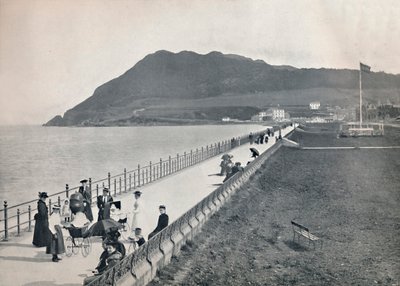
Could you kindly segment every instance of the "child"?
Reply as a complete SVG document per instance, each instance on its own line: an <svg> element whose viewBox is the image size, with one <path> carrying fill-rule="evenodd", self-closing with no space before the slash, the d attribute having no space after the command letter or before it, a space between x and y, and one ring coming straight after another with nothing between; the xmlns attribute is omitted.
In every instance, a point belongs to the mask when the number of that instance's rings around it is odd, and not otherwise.
<svg viewBox="0 0 400 286"><path fill-rule="evenodd" d="M69 199L65 199L64 204L62 208L62 212L61 214L63 218L64 216L64 221L65 223L69 223L70 222L71 214L69 203Z"/></svg>

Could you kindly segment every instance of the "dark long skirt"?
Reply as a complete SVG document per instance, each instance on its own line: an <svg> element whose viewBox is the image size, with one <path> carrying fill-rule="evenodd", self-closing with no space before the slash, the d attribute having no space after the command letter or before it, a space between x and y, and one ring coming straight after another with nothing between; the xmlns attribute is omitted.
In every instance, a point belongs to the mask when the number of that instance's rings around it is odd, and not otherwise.
<svg viewBox="0 0 400 286"><path fill-rule="evenodd" d="M49 224L47 219L43 219L45 220L36 220L34 231L33 242L32 240L33 245L37 246L38 247L42 247L50 245L52 237L52 234L48 228Z"/></svg>

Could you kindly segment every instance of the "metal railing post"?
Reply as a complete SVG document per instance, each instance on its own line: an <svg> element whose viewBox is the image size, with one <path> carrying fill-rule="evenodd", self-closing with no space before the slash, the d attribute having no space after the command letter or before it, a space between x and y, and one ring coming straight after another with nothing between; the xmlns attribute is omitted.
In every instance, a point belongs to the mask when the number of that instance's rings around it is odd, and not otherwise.
<svg viewBox="0 0 400 286"><path fill-rule="evenodd" d="M31 230L31 207L29 204L28 209L28 232L32 231Z"/></svg>
<svg viewBox="0 0 400 286"><path fill-rule="evenodd" d="M140 164L138 164L138 184L136 185L140 186Z"/></svg>
<svg viewBox="0 0 400 286"><path fill-rule="evenodd" d="M108 188L111 189L111 175L109 171L108 174Z"/></svg>
<svg viewBox="0 0 400 286"><path fill-rule="evenodd" d="M61 200L59 195L57 201L58 202L58 206L61 206Z"/></svg>
<svg viewBox="0 0 400 286"><path fill-rule="evenodd" d="M185 150L184 155L184 167L182 168L186 168L187 164L187 155Z"/></svg>
<svg viewBox="0 0 400 286"><path fill-rule="evenodd" d="M69 198L69 186L67 183L65 188L66 194L66 198Z"/></svg>
<svg viewBox="0 0 400 286"><path fill-rule="evenodd" d="M116 196L116 188L117 190L116 183L117 185L116 181L116 178L114 178L114 196Z"/></svg>
<svg viewBox="0 0 400 286"><path fill-rule="evenodd" d="M97 183L96 185L96 197L100 196L99 195L99 187Z"/></svg>
<svg viewBox="0 0 400 286"><path fill-rule="evenodd" d="M194 165L193 164L193 152L191 148L190 152L189 165L190 166Z"/></svg>
<svg viewBox="0 0 400 286"><path fill-rule="evenodd" d="M175 172L179 170L180 170L179 167L180 166L179 161L179 153L177 153L177 162L176 171Z"/></svg>
<svg viewBox="0 0 400 286"><path fill-rule="evenodd" d="M123 178L119 177L119 194L121 194L122 190L122 179Z"/></svg>
<svg viewBox="0 0 400 286"><path fill-rule="evenodd" d="M20 210L18 207L17 212L17 236L20 236Z"/></svg>
<svg viewBox="0 0 400 286"><path fill-rule="evenodd" d="M128 191L127 190L127 172L125 167L124 169L124 192Z"/></svg>
<svg viewBox="0 0 400 286"><path fill-rule="evenodd" d="M163 176L163 171L162 164L162 160L160 157L160 174L162 178Z"/></svg>
<svg viewBox="0 0 400 286"><path fill-rule="evenodd" d="M131 185L132 187L131 182L132 182L131 177L132 177L130 173L129 175L129 190L131 190Z"/></svg>
<svg viewBox="0 0 400 286"><path fill-rule="evenodd" d="M92 188L92 180L93 179L89 178L88 187L90 191L91 194Z"/></svg>
<svg viewBox="0 0 400 286"><path fill-rule="evenodd" d="M152 168L152 163L150 160L149 164L150 174L150 181L151 183L153 179L152 176L153 175Z"/></svg>
<svg viewBox="0 0 400 286"><path fill-rule="evenodd" d="M170 155L168 161L169 159L169 168L167 169L169 169L168 173L171 174L171 157Z"/></svg>
<svg viewBox="0 0 400 286"><path fill-rule="evenodd" d="M4 201L4 226L5 236L3 240L6 241L8 241L8 222L7 205L7 201Z"/></svg>
<svg viewBox="0 0 400 286"><path fill-rule="evenodd" d="M51 199L49 199L49 202L48 213L51 214Z"/></svg>

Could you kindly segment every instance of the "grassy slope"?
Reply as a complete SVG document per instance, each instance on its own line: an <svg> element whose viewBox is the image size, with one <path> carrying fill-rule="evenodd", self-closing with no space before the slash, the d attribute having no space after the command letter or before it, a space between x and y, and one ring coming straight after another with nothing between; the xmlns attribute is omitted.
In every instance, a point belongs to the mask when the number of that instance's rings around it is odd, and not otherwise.
<svg viewBox="0 0 400 286"><path fill-rule="evenodd" d="M400 200L398 189L400 182L400 153L398 149L362 150L340 150L322 151L296 150L283 148L276 153L249 182L206 224L195 242L190 243L183 251L150 285L377 285L396 285L400 280L400 214L398 207ZM294 219L304 224L324 240L324 248L313 250L304 239L299 243L293 242L290 221ZM303 142L321 146L329 144L329 138L335 140L333 134L317 137L313 134L302 134ZM400 142L400 129L389 129L393 136L381 138L383 145L385 140ZM358 144L376 146L376 138L358 138ZM394 142L385 142L389 146Z"/></svg>

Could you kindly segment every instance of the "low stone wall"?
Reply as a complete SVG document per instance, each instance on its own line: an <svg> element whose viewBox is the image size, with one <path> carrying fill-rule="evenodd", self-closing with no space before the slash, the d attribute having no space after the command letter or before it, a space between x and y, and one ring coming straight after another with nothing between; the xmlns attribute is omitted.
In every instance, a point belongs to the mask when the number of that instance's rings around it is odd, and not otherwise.
<svg viewBox="0 0 400 286"><path fill-rule="evenodd" d="M222 205L258 170L263 163L283 145L283 141L279 139L272 147L262 154L246 167L244 171L236 174L215 190L162 231L148 241L138 249L126 257L117 265L100 276L88 285L109 285L136 286L145 285L151 281L156 275L157 271L169 263L173 255L178 255L183 245L189 240L193 240L196 234L200 232L201 228L210 216L217 212Z"/></svg>

